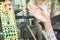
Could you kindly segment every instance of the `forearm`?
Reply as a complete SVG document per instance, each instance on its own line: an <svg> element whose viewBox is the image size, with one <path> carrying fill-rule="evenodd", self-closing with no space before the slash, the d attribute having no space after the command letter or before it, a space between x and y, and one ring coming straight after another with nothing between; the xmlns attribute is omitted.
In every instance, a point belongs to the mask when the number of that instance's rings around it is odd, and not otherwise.
<svg viewBox="0 0 60 40"><path fill-rule="evenodd" d="M45 23L44 23L46 34L47 32L47 36L49 40L57 40L54 33L52 26L50 21L49 21Z"/></svg>

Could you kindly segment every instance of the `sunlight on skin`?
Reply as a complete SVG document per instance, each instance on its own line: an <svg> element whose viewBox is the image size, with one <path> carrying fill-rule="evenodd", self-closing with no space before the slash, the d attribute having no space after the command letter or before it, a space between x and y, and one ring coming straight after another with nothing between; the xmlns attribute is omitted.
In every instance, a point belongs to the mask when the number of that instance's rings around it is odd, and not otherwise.
<svg viewBox="0 0 60 40"><path fill-rule="evenodd" d="M54 33L51 23L50 18L50 13L47 12L47 10L45 10L45 8L39 5L37 6L32 4L28 4L28 8L30 13L37 19L44 23L46 34L47 32L47 38L49 36L49 38L47 39L52 40L57 40ZM48 35L48 34L52 34L52 35ZM53 38L52 39L52 37L53 37Z"/></svg>

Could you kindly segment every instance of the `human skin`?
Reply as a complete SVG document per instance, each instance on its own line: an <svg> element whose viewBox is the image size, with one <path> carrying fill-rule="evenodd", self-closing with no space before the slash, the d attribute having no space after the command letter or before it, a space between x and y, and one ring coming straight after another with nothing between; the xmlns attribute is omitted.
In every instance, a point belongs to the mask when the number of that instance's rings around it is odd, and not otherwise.
<svg viewBox="0 0 60 40"><path fill-rule="evenodd" d="M28 4L28 8L30 13L38 20L42 22L43 22L45 29L47 35L46 35L48 39L49 40L57 40L54 33L51 23L50 16L50 12L49 14L47 10L45 10L45 8L40 5L37 5L37 6L33 4Z"/></svg>
<svg viewBox="0 0 60 40"><path fill-rule="evenodd" d="M44 23L45 29L47 32L51 27L52 29L52 26L50 20L50 13L47 12L44 7L37 5L39 6L32 5L34 4L29 4L28 7L29 11L35 18Z"/></svg>

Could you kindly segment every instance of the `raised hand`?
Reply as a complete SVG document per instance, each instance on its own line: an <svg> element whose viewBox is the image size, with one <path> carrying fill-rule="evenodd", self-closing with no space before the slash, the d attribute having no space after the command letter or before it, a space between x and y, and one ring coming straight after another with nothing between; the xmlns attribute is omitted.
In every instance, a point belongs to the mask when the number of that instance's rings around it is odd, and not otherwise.
<svg viewBox="0 0 60 40"><path fill-rule="evenodd" d="M50 21L50 15L47 11L46 9L45 11L45 8L41 6L37 5L39 6L36 6L32 4L28 4L28 8L30 13L37 19L43 22L44 23L48 21Z"/></svg>

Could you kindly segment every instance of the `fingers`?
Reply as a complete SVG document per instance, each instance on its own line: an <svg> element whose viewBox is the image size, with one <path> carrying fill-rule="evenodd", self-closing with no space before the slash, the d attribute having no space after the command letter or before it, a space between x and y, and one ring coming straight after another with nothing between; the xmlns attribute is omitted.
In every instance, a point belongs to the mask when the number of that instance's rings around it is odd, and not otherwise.
<svg viewBox="0 0 60 40"><path fill-rule="evenodd" d="M28 7L29 11L33 13L35 15L37 15L37 13L40 14L37 12L40 12L38 7L32 4L29 4Z"/></svg>
<svg viewBox="0 0 60 40"><path fill-rule="evenodd" d="M44 7L39 5L37 6L36 6L32 4L28 4L28 7L32 9L33 11L33 8L36 12L36 10L43 11L47 11Z"/></svg>
<svg viewBox="0 0 60 40"><path fill-rule="evenodd" d="M33 10L35 11L40 9L36 6L32 4L29 4L28 7Z"/></svg>
<svg viewBox="0 0 60 40"><path fill-rule="evenodd" d="M48 11L42 6L38 5L38 7L39 7L41 11Z"/></svg>
<svg viewBox="0 0 60 40"><path fill-rule="evenodd" d="M40 9L36 6L32 4L29 4L28 7L29 11L33 13L31 14L38 15L42 15Z"/></svg>
<svg viewBox="0 0 60 40"><path fill-rule="evenodd" d="M28 7L30 13L35 17L37 17L37 14L34 9L33 11L32 9Z"/></svg>
<svg viewBox="0 0 60 40"><path fill-rule="evenodd" d="M30 4L28 7L29 11L32 15L38 19L44 19L44 17L37 6L33 5ZM38 8L38 9L37 10L37 8Z"/></svg>
<svg viewBox="0 0 60 40"><path fill-rule="evenodd" d="M29 12L32 13L32 15L36 15L36 13L35 13L36 9L33 8L32 10L32 7L28 6ZM34 13L34 14L33 14L33 13Z"/></svg>
<svg viewBox="0 0 60 40"><path fill-rule="evenodd" d="M35 12L29 11L36 19L41 20L39 21L45 20L44 16L41 15L36 13L36 14L35 16Z"/></svg>
<svg viewBox="0 0 60 40"><path fill-rule="evenodd" d="M50 13L48 13L48 11L42 6L38 5L38 6L42 11L41 10L42 14L42 16L43 14L46 18L50 17ZM47 17L47 16L48 16L49 17Z"/></svg>
<svg viewBox="0 0 60 40"><path fill-rule="evenodd" d="M37 16L36 13L36 8L31 5L28 5L29 12L35 17Z"/></svg>
<svg viewBox="0 0 60 40"><path fill-rule="evenodd" d="M28 7L29 11L33 13L32 14L36 15L38 12L39 11L40 12L38 7L32 4L29 4Z"/></svg>
<svg viewBox="0 0 60 40"><path fill-rule="evenodd" d="M33 13L35 12L29 11L35 18L37 16Z"/></svg>
<svg viewBox="0 0 60 40"><path fill-rule="evenodd" d="M36 15L37 13L39 14L38 12L41 12L40 9L36 6L35 5L31 4L28 5L28 9L29 9L29 11L33 12ZM41 14L41 13L40 14Z"/></svg>
<svg viewBox="0 0 60 40"><path fill-rule="evenodd" d="M34 16L35 16L37 15L33 12L35 11L28 11Z"/></svg>

